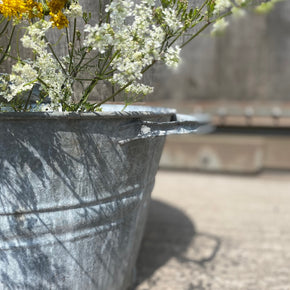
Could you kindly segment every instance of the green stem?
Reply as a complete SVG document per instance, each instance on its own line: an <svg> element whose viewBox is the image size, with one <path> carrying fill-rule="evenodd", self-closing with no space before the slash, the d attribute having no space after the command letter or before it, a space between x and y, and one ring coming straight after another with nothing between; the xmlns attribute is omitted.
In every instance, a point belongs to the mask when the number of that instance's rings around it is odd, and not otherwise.
<svg viewBox="0 0 290 290"><path fill-rule="evenodd" d="M37 77L37 80L41 83L47 88L49 88L49 84L48 86L41 78Z"/></svg>
<svg viewBox="0 0 290 290"><path fill-rule="evenodd" d="M86 82L91 81L91 79L81 78L75 78L76 81L88 81Z"/></svg>
<svg viewBox="0 0 290 290"><path fill-rule="evenodd" d="M83 67L83 65L81 68L81 65L83 61L84 60L87 53L86 51L85 53L83 53L80 59L78 64L74 67L71 73L71 76L75 78L80 71Z"/></svg>
<svg viewBox="0 0 290 290"><path fill-rule="evenodd" d="M32 96L33 86L32 89L30 91L25 104L24 109L24 113L26 111L31 97Z"/></svg>
<svg viewBox="0 0 290 290"><path fill-rule="evenodd" d="M17 31L16 42L16 48L17 54L19 61L21 59L20 54L20 48L19 43L20 39L19 34L20 36L20 30Z"/></svg>
<svg viewBox="0 0 290 290"><path fill-rule="evenodd" d="M201 14L202 9L205 7L206 4L207 6L208 2L212 1L210 0L205 0L201 6L198 10L198 13L195 18L196 20Z"/></svg>
<svg viewBox="0 0 290 290"><path fill-rule="evenodd" d="M186 30L181 30L179 34L178 32L178 34L175 38L168 46L169 47L171 47L180 37L184 32Z"/></svg>
<svg viewBox="0 0 290 290"><path fill-rule="evenodd" d="M104 75L109 75L115 72L117 69L113 69L108 72L104 73Z"/></svg>
<svg viewBox="0 0 290 290"><path fill-rule="evenodd" d="M93 89L97 84L100 79L98 78L94 78L91 82L90 84L85 91L84 94L81 99L78 103L76 107L76 110L80 108L82 104L83 105L86 102L88 98L90 93L91 93Z"/></svg>
<svg viewBox="0 0 290 290"><path fill-rule="evenodd" d="M170 37L167 32L166 35L164 39L160 49L160 52L161 54L164 48L166 42L167 43L167 45L170 38Z"/></svg>
<svg viewBox="0 0 290 290"><path fill-rule="evenodd" d="M92 80L93 79L85 78L75 78L76 81L87 81L88 82ZM98 80L107 80L111 78L111 76L104 77L98 76ZM113 72L112 70L111 72Z"/></svg>
<svg viewBox="0 0 290 290"><path fill-rule="evenodd" d="M110 60L106 66L106 64L107 60L108 62L109 56L106 59L102 68L100 72L101 72L101 74L105 73L106 71L109 67L114 59L119 53L119 51L116 51L110 59ZM111 48L109 53L107 54L110 55L112 50L112 48Z"/></svg>
<svg viewBox="0 0 290 290"><path fill-rule="evenodd" d="M74 18L73 34L73 40L71 50L70 57L69 72L70 74L71 70L72 64L73 63L74 49L75 45L76 31L76 18ZM70 51L69 47L68 45L68 48Z"/></svg>
<svg viewBox="0 0 290 290"><path fill-rule="evenodd" d="M58 63L61 69L66 76L67 74L67 73L65 69L57 56L48 40L47 39L45 36L44 38L46 41L50 50L52 53L54 57Z"/></svg>
<svg viewBox="0 0 290 290"><path fill-rule="evenodd" d="M20 59L12 55L7 52L6 55L8 57L13 60L18 61L20 61L21 64L24 64L24 62ZM0 63L1 65L1 60Z"/></svg>
<svg viewBox="0 0 290 290"><path fill-rule="evenodd" d="M4 27L0 33L0 36L4 33L7 28L9 24L9 21L7 21ZM1 25L1 21L0 23Z"/></svg>
<svg viewBox="0 0 290 290"><path fill-rule="evenodd" d="M195 17L195 19L199 18L203 9L211 0L205 0L201 6L198 10L198 14ZM181 30L180 32L175 38L168 46L169 47L171 47L181 36L186 30ZM196 25L201 22L200 18L199 21L192 26L190 27L192 28ZM191 24L193 21L192 19L192 21Z"/></svg>
<svg viewBox="0 0 290 290"><path fill-rule="evenodd" d="M112 46L110 47L108 52L106 52L106 55L103 61L100 61L103 59L99 58L98 63L98 65L97 65L99 69L100 73L101 74L104 69L112 51ZM100 67L102 63L102 68L100 68Z"/></svg>
<svg viewBox="0 0 290 290"><path fill-rule="evenodd" d="M211 22L207 22L203 27L194 34L186 41L179 47L182 48L190 42L202 32L211 24Z"/></svg>
<svg viewBox="0 0 290 290"><path fill-rule="evenodd" d="M6 57L11 45L12 40L14 32L15 32L16 26L13 26L13 27L10 37L9 42L4 53L3 54L3 55L0 60L0 64L4 61L5 57Z"/></svg>
<svg viewBox="0 0 290 290"><path fill-rule="evenodd" d="M230 11L221 16L213 20L209 21L199 30L193 35L185 42L179 47L182 48L186 45L193 39L196 37L202 32L210 25L214 23L218 20L223 18L232 14L232 12Z"/></svg>
<svg viewBox="0 0 290 290"><path fill-rule="evenodd" d="M97 84L99 80L108 79L106 78L101 77L106 71L109 67L115 57L117 56L118 52L114 52L116 53L111 57L109 63L108 61L110 53L108 53L103 65L100 71L100 76L93 79L90 84L85 91L83 96L77 106L77 109L83 104L87 101L90 94L94 88ZM112 98L117 94L113 94L114 95L110 96L110 100Z"/></svg>
<svg viewBox="0 0 290 290"><path fill-rule="evenodd" d="M103 14L103 12L102 1L98 1L99 3L99 25L101 25Z"/></svg>
<svg viewBox="0 0 290 290"><path fill-rule="evenodd" d="M65 29L66 33L66 39L67 45L69 48L69 42L70 44L69 38L69 34L67 26Z"/></svg>
<svg viewBox="0 0 290 290"><path fill-rule="evenodd" d="M94 109L101 106L103 104L113 99L114 99L114 97L123 91L130 85L134 82L132 81L129 82L125 85L122 87L117 91L102 101L94 105ZM143 74L156 63L156 60L154 60L154 61L144 69L143 69L141 73Z"/></svg>
<svg viewBox="0 0 290 290"><path fill-rule="evenodd" d="M74 73L73 76L76 76L78 73L80 71L89 64L93 61L99 57L99 55L98 54L85 63L81 66L82 63L85 58L85 57L87 53L86 51L82 56L79 62L75 67Z"/></svg>
<svg viewBox="0 0 290 290"><path fill-rule="evenodd" d="M107 102L112 99L114 99L114 97L124 90L130 85L134 82L132 81L129 82L113 94L111 95L107 98L100 102L95 105L94 104L94 109L101 106L103 104Z"/></svg>

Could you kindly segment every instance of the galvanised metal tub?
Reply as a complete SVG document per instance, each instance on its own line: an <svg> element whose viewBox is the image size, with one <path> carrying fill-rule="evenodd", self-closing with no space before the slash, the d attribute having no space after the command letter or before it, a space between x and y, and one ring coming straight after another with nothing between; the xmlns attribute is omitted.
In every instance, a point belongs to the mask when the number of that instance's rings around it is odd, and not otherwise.
<svg viewBox="0 0 290 290"><path fill-rule="evenodd" d="M132 281L132 275L146 219L148 205L166 134L174 134L207 132L209 128L206 120L200 120L190 117L176 115L174 110L145 107L128 107L125 111L119 112L122 107L106 105L101 113L0 113L0 289L80 289L115 290L126 289Z"/></svg>

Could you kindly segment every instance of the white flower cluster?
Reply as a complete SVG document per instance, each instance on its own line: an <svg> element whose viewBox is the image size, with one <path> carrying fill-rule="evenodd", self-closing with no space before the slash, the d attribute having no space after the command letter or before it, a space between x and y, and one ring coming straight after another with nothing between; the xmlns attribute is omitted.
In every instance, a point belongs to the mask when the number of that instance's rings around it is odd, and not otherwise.
<svg viewBox="0 0 290 290"><path fill-rule="evenodd" d="M46 49L47 45L46 41L44 39L45 34L49 29L52 26L50 22L42 20L39 21L27 27L27 34L24 35L21 40L24 47L29 48L31 48L34 52L41 53Z"/></svg>
<svg viewBox="0 0 290 290"><path fill-rule="evenodd" d="M165 32L161 27L154 24L152 9L154 1L143 0L138 4L134 4L134 2L129 0L117 0L106 6L106 12L110 14L110 24L105 23L100 26L98 25L93 26L88 25L84 28L87 35L84 44L99 52L104 53L109 46L112 46L115 56L111 61L111 67L114 72L110 82L117 84L121 87L126 87L127 92L139 94L147 94L152 92L153 88L140 83L145 68L150 65L155 61L161 59L162 51L162 47L165 37ZM171 29L175 30L182 27L176 16L174 10L166 9L164 12L164 20ZM171 61L165 61L170 66L175 67L179 60L179 55L175 53L173 58L170 50L171 57ZM169 60L169 56L165 58Z"/></svg>
<svg viewBox="0 0 290 290"><path fill-rule="evenodd" d="M230 0L215 0L215 3L214 14L217 15L222 13L225 12L231 8L231 11L237 16L243 16L245 13L245 11L241 8L243 4L245 4L247 0L235 0L234 2Z"/></svg>
<svg viewBox="0 0 290 290"><path fill-rule="evenodd" d="M20 61L12 67L11 75L0 78L1 87L6 89L1 93L9 102L16 96L23 96L33 90L34 86L39 86L42 97L46 96L50 97L52 109L58 109L62 101L70 103L74 81L87 82L89 78L83 80L75 76L75 63L81 64L83 59L87 57L87 64L91 61L90 56L94 60L99 56L97 69L92 65L88 66L87 74L93 78L97 75L108 80L129 94L145 95L152 92L153 88L142 83L143 73L157 61L164 61L169 67L176 68L180 61L180 48L176 46L170 46L168 39L174 35L179 33L183 27L178 15L178 11L171 7L164 8L160 6L156 15L156 0L113 0L107 5L105 10L108 21L104 21L94 25L90 24L85 25L81 52L73 47L69 48L69 56L57 56L51 51L53 49L46 38L46 32L52 27L52 23L43 19L29 25L25 34L21 39L23 46L34 51L34 60ZM72 0L68 7L64 12L67 17L83 18L83 11L77 0ZM85 67L81 67L80 71L84 71ZM86 56L82 59L81 53Z"/></svg>
<svg viewBox="0 0 290 290"><path fill-rule="evenodd" d="M213 28L211 32L212 35L218 35L222 33L226 28L229 24L224 18L218 20L213 24Z"/></svg>
<svg viewBox="0 0 290 290"><path fill-rule="evenodd" d="M64 11L64 14L69 18L73 18L82 17L83 13L82 6L77 2L72 2L71 4L70 2L69 8Z"/></svg>
<svg viewBox="0 0 290 290"><path fill-rule="evenodd" d="M147 85L135 82L135 83L132 84L128 86L125 90L125 92L130 93L134 93L138 95L142 95L141 94L145 95L149 94L153 92L153 87L147 86Z"/></svg>
<svg viewBox="0 0 290 290"><path fill-rule="evenodd" d="M170 47L165 54L164 58L165 62L168 66L176 69L178 67L180 60L180 54L181 48L178 46L174 47L176 48Z"/></svg>
<svg viewBox="0 0 290 290"><path fill-rule="evenodd" d="M19 62L13 66L9 81L9 85L7 86L8 92L2 92L3 96L8 100L6 101L11 101L15 95L16 95L25 91L30 90L31 90L37 77L37 73L33 68L31 63L21 63Z"/></svg>
<svg viewBox="0 0 290 290"><path fill-rule="evenodd" d="M219 15L227 11L231 10L232 14L237 18L243 17L245 15L245 11L243 10L242 5L246 3L247 0L235 0L234 2L231 0L215 0L214 15ZM216 35L222 33L226 28L229 24L228 21L223 18L222 19L218 19L217 22L214 23L213 28L211 33L212 35Z"/></svg>
<svg viewBox="0 0 290 290"><path fill-rule="evenodd" d="M12 66L12 71L6 91L1 94L9 101L17 95L27 91L30 91L36 83L40 84L42 90L51 98L52 106L59 107L59 100L63 98L65 93L70 90L70 86L64 84L68 83L67 78L61 69L61 65L55 59L51 53L48 53L47 48L48 44L44 39L45 33L51 26L50 22L43 20L41 20L27 27L27 34L24 35L21 40L24 47L34 50L35 58L33 61L19 62Z"/></svg>
<svg viewBox="0 0 290 290"><path fill-rule="evenodd" d="M235 0L235 3L239 6L240 6L245 3L246 3L247 0Z"/></svg>
<svg viewBox="0 0 290 290"><path fill-rule="evenodd" d="M87 25L85 27L84 32L88 33L86 38L84 41L84 45L88 47L90 47L94 50L98 50L102 53L104 53L109 45L113 45L113 38L110 32L111 32L111 28L110 24L106 23L105 23L100 26L97 23L95 26Z"/></svg>
<svg viewBox="0 0 290 290"><path fill-rule="evenodd" d="M163 11L164 21L171 30L174 31L178 30L178 29L183 27L183 25L178 19L176 14L176 10L172 8L165 8Z"/></svg>
<svg viewBox="0 0 290 290"><path fill-rule="evenodd" d="M231 11L232 11L233 17L237 19L237 18L241 18L245 16L246 15L246 11L243 9L237 7L233 7Z"/></svg>
<svg viewBox="0 0 290 290"><path fill-rule="evenodd" d="M215 0L215 5L214 14L219 14L224 12L231 7L232 7L232 2L229 0Z"/></svg>

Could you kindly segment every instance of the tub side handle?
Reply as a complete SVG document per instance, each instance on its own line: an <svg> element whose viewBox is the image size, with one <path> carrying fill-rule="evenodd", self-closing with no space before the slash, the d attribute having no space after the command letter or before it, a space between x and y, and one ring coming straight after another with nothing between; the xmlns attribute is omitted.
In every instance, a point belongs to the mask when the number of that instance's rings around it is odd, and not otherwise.
<svg viewBox="0 0 290 290"><path fill-rule="evenodd" d="M139 133L135 137L117 141L121 145L137 140L149 138L153 138L157 137L170 135L189 134L208 134L214 130L214 126L210 123L210 119L208 115L190 115L176 114L173 118L173 120L168 122L159 122L145 121L141 121L140 126Z"/></svg>

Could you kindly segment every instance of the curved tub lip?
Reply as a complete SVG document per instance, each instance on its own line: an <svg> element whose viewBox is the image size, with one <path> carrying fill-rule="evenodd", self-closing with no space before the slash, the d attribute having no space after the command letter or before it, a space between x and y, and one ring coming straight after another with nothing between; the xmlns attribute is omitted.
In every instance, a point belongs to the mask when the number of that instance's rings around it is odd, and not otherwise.
<svg viewBox="0 0 290 290"><path fill-rule="evenodd" d="M116 104L106 104L101 106L102 111L98 112L59 112L55 111L41 112L0 112L0 120L11 119L15 120L28 119L87 119L112 118L138 118L154 116L176 116L176 110L171 108L150 106L136 105L130 105L125 108L124 109L124 105Z"/></svg>

